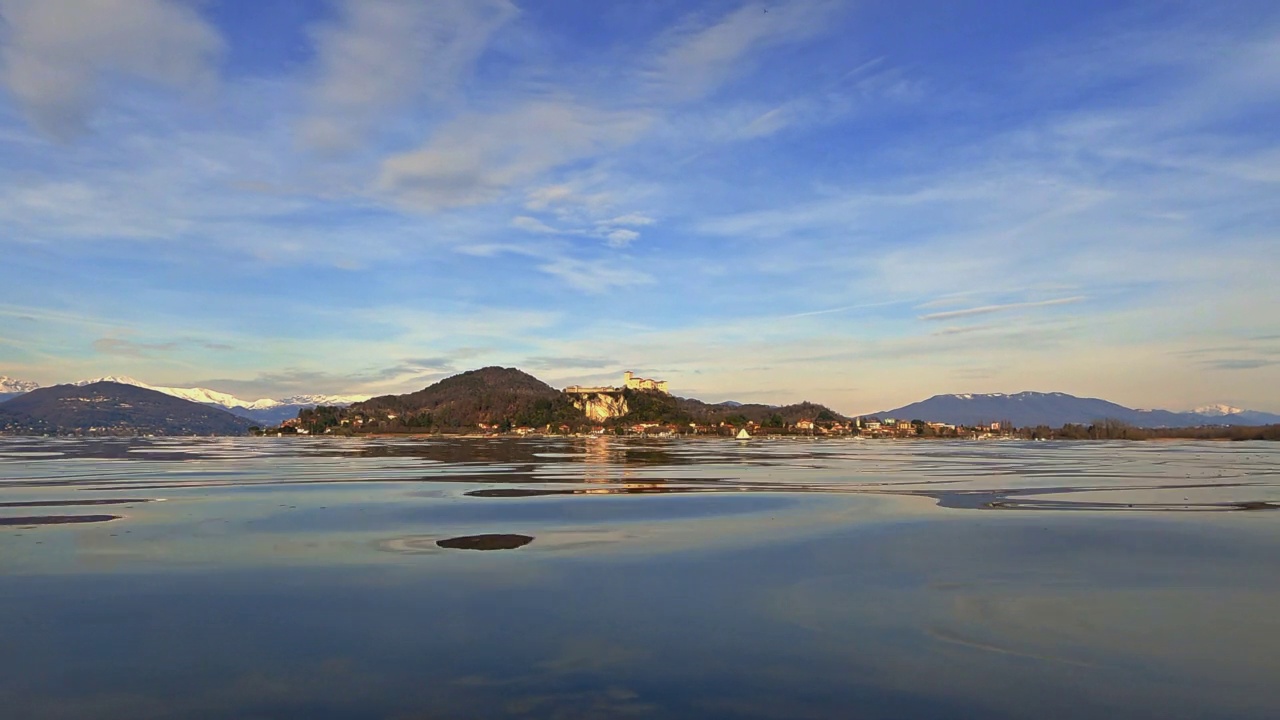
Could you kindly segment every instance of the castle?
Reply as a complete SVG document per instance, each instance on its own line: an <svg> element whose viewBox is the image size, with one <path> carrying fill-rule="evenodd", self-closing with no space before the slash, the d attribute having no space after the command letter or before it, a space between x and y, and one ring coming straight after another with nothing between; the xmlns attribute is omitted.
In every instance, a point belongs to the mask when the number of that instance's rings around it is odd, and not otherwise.
<svg viewBox="0 0 1280 720"><path fill-rule="evenodd" d="M626 371L624 374L624 385L627 389L640 390L655 390L669 395L668 386L668 382L664 380L655 380L635 377L632 371Z"/></svg>
<svg viewBox="0 0 1280 720"><path fill-rule="evenodd" d="M615 417L626 415L629 411L624 394L626 389L654 391L669 394L667 381L634 377L634 372L626 371L623 377L623 387L588 387L573 385L563 390L573 398L573 404L593 420L602 421Z"/></svg>
<svg viewBox="0 0 1280 720"><path fill-rule="evenodd" d="M588 394L611 393L620 393L623 389L640 390L650 390L669 394L668 381L643 378L636 377L632 371L626 371L623 376L623 387L597 386L589 387L576 385L567 387L563 391L567 393L583 395Z"/></svg>

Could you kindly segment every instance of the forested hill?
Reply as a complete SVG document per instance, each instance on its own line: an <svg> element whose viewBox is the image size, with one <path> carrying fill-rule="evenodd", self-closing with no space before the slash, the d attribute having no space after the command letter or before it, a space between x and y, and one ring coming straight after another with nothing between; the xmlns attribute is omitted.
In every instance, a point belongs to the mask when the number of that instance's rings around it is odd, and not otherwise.
<svg viewBox="0 0 1280 720"><path fill-rule="evenodd" d="M252 423L231 413L148 389L114 382L98 382L82 386L60 385L34 390L0 404L0 431L17 434L190 435L245 435Z"/></svg>
<svg viewBox="0 0 1280 720"><path fill-rule="evenodd" d="M717 423L721 421L748 420L767 427L774 427L794 424L802 420L822 422L847 420L848 418L823 405L807 401L781 406L758 404L708 404L695 399L678 398L680 406L691 414L695 422L706 423Z"/></svg>
<svg viewBox="0 0 1280 720"><path fill-rule="evenodd" d="M539 427L566 423L576 427L587 422L585 416L575 408L565 394L530 375L515 368L487 367L453 376L410 394L380 396L349 406L344 412L347 417L365 416L384 417L388 413L396 414L400 423L408 427L435 428L473 428L482 423L515 426Z"/></svg>
<svg viewBox="0 0 1280 720"><path fill-rule="evenodd" d="M825 422L841 421L846 419L838 413L820 404L805 402L782 406L728 403L720 404L709 404L696 399L679 397L657 393L628 391L626 397L630 412L618 420L623 424L643 422L656 422L682 424L695 423L702 425L715 425L724 422L739 426L751 421L763 426L780 428L793 425L802 420Z"/></svg>
<svg viewBox="0 0 1280 720"><path fill-rule="evenodd" d="M356 432L376 430L471 431L482 426L501 431L524 426L539 429L564 426L575 431L602 424L614 428L639 423L658 423L685 428L690 424L715 425L724 422L743 425L749 420L767 427L786 427L801 420L836 421L844 418L826 407L808 402L778 407L762 405L710 404L653 391L627 390L623 393L630 412L602 423L590 421L567 394L516 368L487 367L452 376L411 394L379 396L344 408L319 408L300 412L300 426L311 432L321 432L343 425Z"/></svg>

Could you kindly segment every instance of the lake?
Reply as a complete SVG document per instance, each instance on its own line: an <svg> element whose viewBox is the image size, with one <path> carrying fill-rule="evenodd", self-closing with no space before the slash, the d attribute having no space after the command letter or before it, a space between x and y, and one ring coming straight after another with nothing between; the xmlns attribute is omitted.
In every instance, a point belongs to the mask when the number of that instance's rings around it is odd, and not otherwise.
<svg viewBox="0 0 1280 720"><path fill-rule="evenodd" d="M274 718L427 720L445 718L1280 718L1280 443L917 442L789 439L644 441L626 438L238 439L10 439L0 439L0 715L6 718Z"/></svg>

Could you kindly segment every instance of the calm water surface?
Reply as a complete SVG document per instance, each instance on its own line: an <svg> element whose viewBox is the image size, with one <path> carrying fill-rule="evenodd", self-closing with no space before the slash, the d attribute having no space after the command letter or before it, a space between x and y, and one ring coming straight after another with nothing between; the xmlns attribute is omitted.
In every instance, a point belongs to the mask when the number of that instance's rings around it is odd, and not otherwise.
<svg viewBox="0 0 1280 720"><path fill-rule="evenodd" d="M771 440L642 442L614 439L448 439L412 440L242 439L65 440L6 438L0 442L0 712L6 718L750 718L1280 718L1280 445L1258 443L976 443Z"/></svg>

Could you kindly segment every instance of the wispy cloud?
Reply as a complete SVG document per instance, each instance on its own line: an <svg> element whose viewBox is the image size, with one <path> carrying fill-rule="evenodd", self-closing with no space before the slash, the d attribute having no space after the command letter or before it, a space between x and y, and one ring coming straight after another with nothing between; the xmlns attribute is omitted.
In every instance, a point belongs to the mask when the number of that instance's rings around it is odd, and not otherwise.
<svg viewBox="0 0 1280 720"><path fill-rule="evenodd" d="M750 2L710 23L696 17L690 18L684 26L670 33L663 43L666 47L653 63L649 76L655 90L664 97L687 100L701 96L722 83L732 75L744 71L743 65L754 51L780 44L799 42L830 29L829 19L841 9L841 3L824 0L794 0L770 4L767 9Z"/></svg>
<svg viewBox="0 0 1280 720"><path fill-rule="evenodd" d="M958 326L946 327L932 334L939 336L959 335L987 331L999 326L994 325L976 325L972 326Z"/></svg>
<svg viewBox="0 0 1280 720"><path fill-rule="evenodd" d="M824 315L877 308L882 308L898 304L896 301L882 301L884 302L863 303L803 312L786 315L779 319L791 319Z"/></svg>
<svg viewBox="0 0 1280 720"><path fill-rule="evenodd" d="M519 13L509 0L443 0L427 3L404 0L338 0L338 18L313 29L318 73L310 92L313 109L302 125L302 138L313 147L328 152L348 152L367 143L369 134L386 127L391 118L425 98L438 102L456 101L458 85L466 79L495 32Z"/></svg>
<svg viewBox="0 0 1280 720"><path fill-rule="evenodd" d="M918 319L926 321L936 321L1003 312L1021 309L1055 306L1082 302L1086 299L1083 295L1047 300L982 306L958 310L933 313L920 316Z"/></svg>
<svg viewBox="0 0 1280 720"><path fill-rule="evenodd" d="M92 343L92 347L96 352L107 355L113 355L131 357L142 357L155 352L168 352L178 348L178 344L174 342L156 343L140 343L119 338L99 338Z"/></svg>
<svg viewBox="0 0 1280 720"><path fill-rule="evenodd" d="M535 218L527 216L516 216L511 222L512 227L531 232L549 234L558 234L560 231Z"/></svg>
<svg viewBox="0 0 1280 720"><path fill-rule="evenodd" d="M525 104L500 114L462 116L437 129L421 148L392 156L383 161L378 183L379 190L410 208L432 211L495 201L518 184L536 180L544 173L572 161L630 142L647 126L649 119L644 113L601 110L567 101L542 100Z"/></svg>
<svg viewBox="0 0 1280 720"><path fill-rule="evenodd" d="M620 363L616 360L607 358L593 357L559 356L532 356L525 359L531 368L542 370L565 370L598 369L617 367Z"/></svg>
<svg viewBox="0 0 1280 720"><path fill-rule="evenodd" d="M150 357L182 351L190 353L200 353L206 351L221 353L236 351L238 347L230 343L204 340L188 337L160 342L140 342L123 337L113 336L104 336L96 339L90 344L94 352L104 355L139 358Z"/></svg>
<svg viewBox="0 0 1280 720"><path fill-rule="evenodd" d="M610 247L619 248L625 247L635 240L640 237L640 233L626 229L614 229L605 233L605 239Z"/></svg>
<svg viewBox="0 0 1280 720"><path fill-rule="evenodd" d="M166 0L1 0L0 5L0 30L7 30L0 52L3 83L20 103L32 123L51 136L67 141L82 133L97 104L112 94L107 86L123 76L186 90L208 85L216 80L215 64L225 47L217 31L187 4Z"/></svg>
<svg viewBox="0 0 1280 720"><path fill-rule="evenodd" d="M1271 366L1280 365L1280 361L1257 358L1251 359L1225 359L1207 360L1200 363L1203 367L1214 370L1226 370L1230 371L1239 370L1254 370Z"/></svg>
<svg viewBox="0 0 1280 720"><path fill-rule="evenodd" d="M606 226L633 227L640 227L650 225L655 222L654 218L638 213L631 213L603 220L597 221L597 225Z"/></svg>
<svg viewBox="0 0 1280 720"><path fill-rule="evenodd" d="M555 277L568 286L587 293L597 294L656 283L655 277L634 267L597 260L582 260L564 257L539 265L539 270Z"/></svg>

